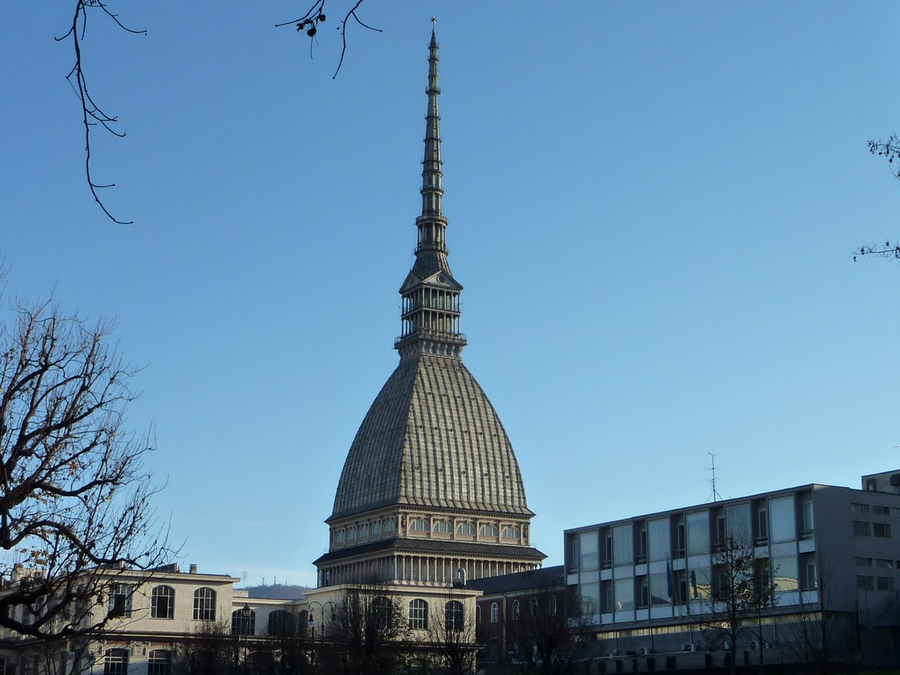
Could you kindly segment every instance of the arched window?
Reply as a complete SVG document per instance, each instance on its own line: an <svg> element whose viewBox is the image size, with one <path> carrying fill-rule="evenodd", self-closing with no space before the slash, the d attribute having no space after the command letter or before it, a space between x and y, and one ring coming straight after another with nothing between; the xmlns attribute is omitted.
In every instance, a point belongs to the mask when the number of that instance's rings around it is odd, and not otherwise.
<svg viewBox="0 0 900 675"><path fill-rule="evenodd" d="M424 518L415 518L410 521L409 527L410 531L415 532L421 532L425 533L429 532L429 525L428 521Z"/></svg>
<svg viewBox="0 0 900 675"><path fill-rule="evenodd" d="M268 615L268 622L267 635L274 637L287 637L294 634L294 617L288 612L284 610L275 610Z"/></svg>
<svg viewBox="0 0 900 675"><path fill-rule="evenodd" d="M148 675L170 675L171 671L171 651L163 649L155 649L148 652Z"/></svg>
<svg viewBox="0 0 900 675"><path fill-rule="evenodd" d="M548 602L549 612L551 616L555 616L557 613L557 597L554 595L550 595Z"/></svg>
<svg viewBox="0 0 900 675"><path fill-rule="evenodd" d="M164 585L160 585L153 588L151 592L151 618L164 619L174 619L174 602L175 592L173 588Z"/></svg>
<svg viewBox="0 0 900 675"><path fill-rule="evenodd" d="M104 661L104 675L127 675L128 667L128 650L119 648L106 650Z"/></svg>
<svg viewBox="0 0 900 675"><path fill-rule="evenodd" d="M193 605L193 619L204 621L215 621L216 617L216 592L211 588L203 587L198 589L194 592Z"/></svg>
<svg viewBox="0 0 900 675"><path fill-rule="evenodd" d="M369 537L369 528L367 524L362 524L359 528L358 534L360 539Z"/></svg>
<svg viewBox="0 0 900 675"><path fill-rule="evenodd" d="M384 533L390 533L394 532L395 527L394 526L394 521L391 519L386 519L384 522Z"/></svg>
<svg viewBox="0 0 900 675"><path fill-rule="evenodd" d="M514 539L518 539L520 535L517 527L511 526L504 526L502 533L502 537Z"/></svg>
<svg viewBox="0 0 900 675"><path fill-rule="evenodd" d="M476 607L476 611L475 615L476 619L476 626L480 626L482 622L482 609L481 605L477 605Z"/></svg>
<svg viewBox="0 0 900 675"><path fill-rule="evenodd" d="M499 609L498 604L495 602L491 604L490 615L491 623L497 623L499 620Z"/></svg>
<svg viewBox="0 0 900 675"><path fill-rule="evenodd" d="M392 601L388 598L383 596L379 596L373 599L372 604L373 613L375 621L376 628L383 630L389 628L392 622L393 614L393 606Z"/></svg>
<svg viewBox="0 0 900 675"><path fill-rule="evenodd" d="M246 612L247 616L244 616L245 612L243 608L232 611L232 634L237 635L255 635L255 629L256 613L248 607Z"/></svg>
<svg viewBox="0 0 900 675"><path fill-rule="evenodd" d="M464 613L463 604L458 601L450 601L445 604L445 627L448 632L461 632L464 627Z"/></svg>
<svg viewBox="0 0 900 675"><path fill-rule="evenodd" d="M345 535L343 530L339 530L336 534L335 536L335 540L337 544L343 544Z"/></svg>
<svg viewBox="0 0 900 675"><path fill-rule="evenodd" d="M356 528L350 528L348 531L347 536L347 540L348 542L355 541L357 536L357 532Z"/></svg>
<svg viewBox="0 0 900 675"><path fill-rule="evenodd" d="M130 617L132 610L132 602L133 588L130 584L116 583L110 586L108 604L108 615L114 617Z"/></svg>
<svg viewBox="0 0 900 675"><path fill-rule="evenodd" d="M532 597L530 601L530 614L533 618L537 615L538 611L538 601L536 597Z"/></svg>
<svg viewBox="0 0 900 675"><path fill-rule="evenodd" d="M428 628L428 606L425 600L419 599L414 599L409 604L409 628L424 630Z"/></svg>
<svg viewBox="0 0 900 675"><path fill-rule="evenodd" d="M457 527L457 533L463 535L475 535L476 531L475 527L472 523L468 522L461 522Z"/></svg>
<svg viewBox="0 0 900 675"><path fill-rule="evenodd" d="M435 522L433 530L436 533L448 534L452 532L452 526L450 522L442 519Z"/></svg>
<svg viewBox="0 0 900 675"><path fill-rule="evenodd" d="M517 621L520 617L520 604L518 598L512 602L512 619Z"/></svg>
<svg viewBox="0 0 900 675"><path fill-rule="evenodd" d="M482 536L487 536L494 537L498 536L499 532L497 526L493 524L486 523L481 525L479 534Z"/></svg>
<svg viewBox="0 0 900 675"><path fill-rule="evenodd" d="M380 522L376 522L372 524L370 533L373 537L381 534L382 527Z"/></svg>

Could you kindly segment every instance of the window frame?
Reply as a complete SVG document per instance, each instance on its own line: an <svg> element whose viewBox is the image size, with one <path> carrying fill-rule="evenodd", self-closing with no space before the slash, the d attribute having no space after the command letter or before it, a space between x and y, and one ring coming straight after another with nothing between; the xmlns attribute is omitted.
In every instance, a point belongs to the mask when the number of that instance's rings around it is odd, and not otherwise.
<svg viewBox="0 0 900 675"><path fill-rule="evenodd" d="M478 536L487 537L499 537L499 529L496 524L490 523L482 523L478 530Z"/></svg>
<svg viewBox="0 0 900 675"><path fill-rule="evenodd" d="M207 587L200 587L195 590L193 596L193 612L192 616L194 621L216 621L216 615L217 593L213 588Z"/></svg>
<svg viewBox="0 0 900 675"><path fill-rule="evenodd" d="M417 517L410 520L408 530L411 532L415 532L423 534L426 534L430 532L430 527L427 519L423 517Z"/></svg>
<svg viewBox="0 0 900 675"><path fill-rule="evenodd" d="M134 592L134 586L130 584L118 582L112 584L109 589L108 608L108 613L109 617L124 618L132 617L132 600Z"/></svg>
<svg viewBox="0 0 900 675"><path fill-rule="evenodd" d="M104 654L103 675L128 675L129 663L129 659L130 655L128 649L118 648L111 648L106 650Z"/></svg>
<svg viewBox="0 0 900 675"><path fill-rule="evenodd" d="M170 675L172 663L172 651L167 649L153 649L148 651L147 666L147 675Z"/></svg>
<svg viewBox="0 0 900 675"><path fill-rule="evenodd" d="M423 599L417 598L410 601L408 607L408 625L410 630L428 630L428 603Z"/></svg>
<svg viewBox="0 0 900 675"><path fill-rule="evenodd" d="M151 591L151 608L150 617L153 619L174 620L175 589L167 585L161 584L154 587ZM164 606L165 612L160 612L160 601L165 600Z"/></svg>
<svg viewBox="0 0 900 675"><path fill-rule="evenodd" d="M256 613L252 608L246 620L243 615L243 608L237 608L232 613L232 622L231 631L232 635L255 635Z"/></svg>
<svg viewBox="0 0 900 675"><path fill-rule="evenodd" d="M464 607L462 603L456 600L450 600L445 605L445 630L449 633L459 633L463 631L465 622L464 617Z"/></svg>

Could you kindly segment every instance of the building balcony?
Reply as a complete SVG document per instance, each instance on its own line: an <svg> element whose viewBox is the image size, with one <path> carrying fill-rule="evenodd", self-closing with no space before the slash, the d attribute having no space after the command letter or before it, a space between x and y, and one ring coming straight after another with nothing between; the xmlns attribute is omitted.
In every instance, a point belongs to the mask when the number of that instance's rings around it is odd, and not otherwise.
<svg viewBox="0 0 900 675"><path fill-rule="evenodd" d="M417 330L408 335L395 338L394 345L396 347L407 341L411 341L415 339L421 339L447 343L463 346L467 343L467 338L465 333L452 333L440 331L424 330Z"/></svg>

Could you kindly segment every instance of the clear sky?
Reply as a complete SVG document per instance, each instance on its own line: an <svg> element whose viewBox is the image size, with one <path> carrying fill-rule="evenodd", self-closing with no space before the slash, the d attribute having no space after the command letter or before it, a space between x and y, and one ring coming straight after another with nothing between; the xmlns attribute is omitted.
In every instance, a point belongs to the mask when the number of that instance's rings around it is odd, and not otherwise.
<svg viewBox="0 0 900 675"><path fill-rule="evenodd" d="M899 236L900 186L883 160L868 155L866 141L900 131L900 65L895 50L900 4L891 2L480 2L461 0L366 0L360 15L384 33L352 28L343 71L332 81L339 51L336 0L311 61L308 39L273 24L296 16L303 2L109 2L123 21L149 34L130 37L92 16L84 48L91 91L129 134L123 141L98 136L94 146L96 179L119 184L105 196L112 211L135 225L114 226L93 204L83 178L83 138L77 102L64 78L72 63L71 47L52 38L65 32L72 3L39 1L10 4L0 28L0 81L6 120L0 163L0 246L9 268L6 298L55 295L64 308L117 318L120 349L132 363L146 366L136 380L144 394L129 412L133 429L155 426L159 447L150 460L165 488L155 505L184 546L183 564L269 582L312 583L342 465L358 425L398 360L391 343L400 330L398 289L412 263L419 198L430 16L438 15L446 212L453 273L463 285L464 360L494 403L517 452L532 510L534 543L559 564L565 528L708 501L713 453L722 498L814 482L858 487L860 475L900 467L898 360L900 262L849 259L851 248Z"/></svg>

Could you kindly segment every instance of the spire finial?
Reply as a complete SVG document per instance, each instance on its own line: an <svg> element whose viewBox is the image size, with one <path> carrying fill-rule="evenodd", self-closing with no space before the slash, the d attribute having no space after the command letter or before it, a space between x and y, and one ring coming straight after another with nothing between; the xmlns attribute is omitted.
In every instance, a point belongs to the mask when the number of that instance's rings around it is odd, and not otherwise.
<svg viewBox="0 0 900 675"><path fill-rule="evenodd" d="M428 103L426 119L425 155L423 165L423 185L422 189L423 203L422 216L442 215L442 170L440 130L440 122L438 98L441 93L438 78L438 46L435 33L433 28L431 40L429 47L429 69L428 86L426 90L428 97ZM436 23L436 18L432 16L432 21Z"/></svg>

